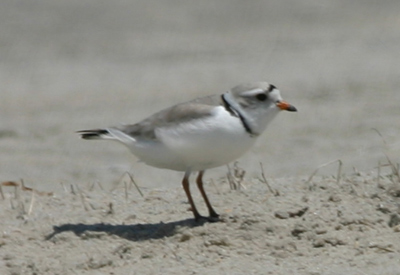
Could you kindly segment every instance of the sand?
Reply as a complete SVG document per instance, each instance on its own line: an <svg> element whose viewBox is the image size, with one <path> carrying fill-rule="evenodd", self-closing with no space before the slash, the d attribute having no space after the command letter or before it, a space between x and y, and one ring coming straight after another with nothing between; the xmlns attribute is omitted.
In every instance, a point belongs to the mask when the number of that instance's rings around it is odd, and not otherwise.
<svg viewBox="0 0 400 275"><path fill-rule="evenodd" d="M399 179L388 165L388 158L395 167L400 161L399 92L400 28L398 1L294 1L190 1L5 0L0 3L0 181L19 183L17 195L13 187L3 185L4 198L0 197L0 274L149 274L166 273L181 274L204 273L240 274L400 274L399 219ZM295 105L300 112L280 114L250 152L239 159L239 166L246 171L241 190L232 190L226 179L227 167L212 169L206 173L206 188L216 209L222 214L221 222L195 224L181 186L182 173L147 167L117 143L81 141L75 131L138 121L165 107L199 96L223 92L240 82L267 80L280 89L284 99ZM128 178L118 181L125 172L131 173L143 194L128 184ZM261 181L260 162L273 191ZM204 214L206 208L194 189L198 206ZM26 186L43 193L21 190L21 178ZM337 179L338 160L342 163L339 183ZM309 183L309 178L319 166L336 161L320 168Z"/></svg>
<svg viewBox="0 0 400 275"><path fill-rule="evenodd" d="M109 191L100 185L84 186L65 186L65 192L55 195L34 195L29 191L20 191L16 198L13 188L8 187L1 204L2 238L0 243L1 261L0 270L2 274L208 274L399 274L400 260L400 214L399 209L400 181L393 183L391 174L379 178L370 174L355 174L338 181L332 177L316 177L309 181L299 178L269 179L273 194L262 180L243 181L239 190L233 190L227 182L207 182L206 187L215 206L221 214L221 221L213 223L195 223L181 188L165 189L141 189L143 196L126 179ZM206 208L195 191L197 204L204 214Z"/></svg>

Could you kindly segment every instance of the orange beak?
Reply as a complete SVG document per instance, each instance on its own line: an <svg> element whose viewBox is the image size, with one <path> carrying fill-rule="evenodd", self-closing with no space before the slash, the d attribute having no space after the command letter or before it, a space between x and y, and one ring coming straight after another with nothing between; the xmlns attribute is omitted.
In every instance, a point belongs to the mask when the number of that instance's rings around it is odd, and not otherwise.
<svg viewBox="0 0 400 275"><path fill-rule="evenodd" d="M278 107L282 110L284 110L292 112L297 112L297 109L292 105L287 102L283 101L278 101L280 102L276 103L277 107Z"/></svg>

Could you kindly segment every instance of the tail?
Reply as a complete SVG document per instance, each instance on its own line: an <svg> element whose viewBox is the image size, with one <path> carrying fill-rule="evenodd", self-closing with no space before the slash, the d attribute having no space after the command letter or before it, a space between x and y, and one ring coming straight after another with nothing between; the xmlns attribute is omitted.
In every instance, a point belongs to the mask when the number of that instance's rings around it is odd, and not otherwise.
<svg viewBox="0 0 400 275"><path fill-rule="evenodd" d="M110 133L107 129L95 129L91 130L85 130L77 131L81 136L82 139L92 140L101 139L115 139Z"/></svg>
<svg viewBox="0 0 400 275"><path fill-rule="evenodd" d="M123 131L114 127L109 127L111 128L101 129L83 130L76 132L80 134L82 139L93 140L113 140L118 141L128 146L128 147L132 144L136 143L136 139L132 136L129 135Z"/></svg>

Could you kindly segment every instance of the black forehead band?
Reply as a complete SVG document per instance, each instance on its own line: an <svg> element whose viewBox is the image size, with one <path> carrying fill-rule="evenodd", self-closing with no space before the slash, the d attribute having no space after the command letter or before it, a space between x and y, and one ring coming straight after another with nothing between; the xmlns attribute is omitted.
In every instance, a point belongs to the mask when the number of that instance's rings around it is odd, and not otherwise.
<svg viewBox="0 0 400 275"><path fill-rule="evenodd" d="M277 88L273 85L271 83L268 90L268 92L271 92L275 89Z"/></svg>

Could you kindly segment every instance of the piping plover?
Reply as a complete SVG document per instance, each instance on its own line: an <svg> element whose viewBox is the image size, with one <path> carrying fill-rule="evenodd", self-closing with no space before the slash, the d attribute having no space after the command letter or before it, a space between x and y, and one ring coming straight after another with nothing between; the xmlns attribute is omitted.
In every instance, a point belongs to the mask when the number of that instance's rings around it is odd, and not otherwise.
<svg viewBox="0 0 400 275"><path fill-rule="evenodd" d="M201 219L218 220L219 215L214 210L203 188L203 176L205 170L227 164L242 156L255 142L258 136L263 133L269 122L282 110L297 112L296 108L283 100L278 89L273 85L263 82L241 84L220 95L209 96L178 104L154 114L140 122L130 125L125 125L100 129L78 131L83 139L105 139L118 141L125 145L142 161L151 166L185 172L182 183L196 221ZM209 211L209 217L205 218L200 215L195 206L189 188L189 177L192 172L198 172L196 183Z"/></svg>

